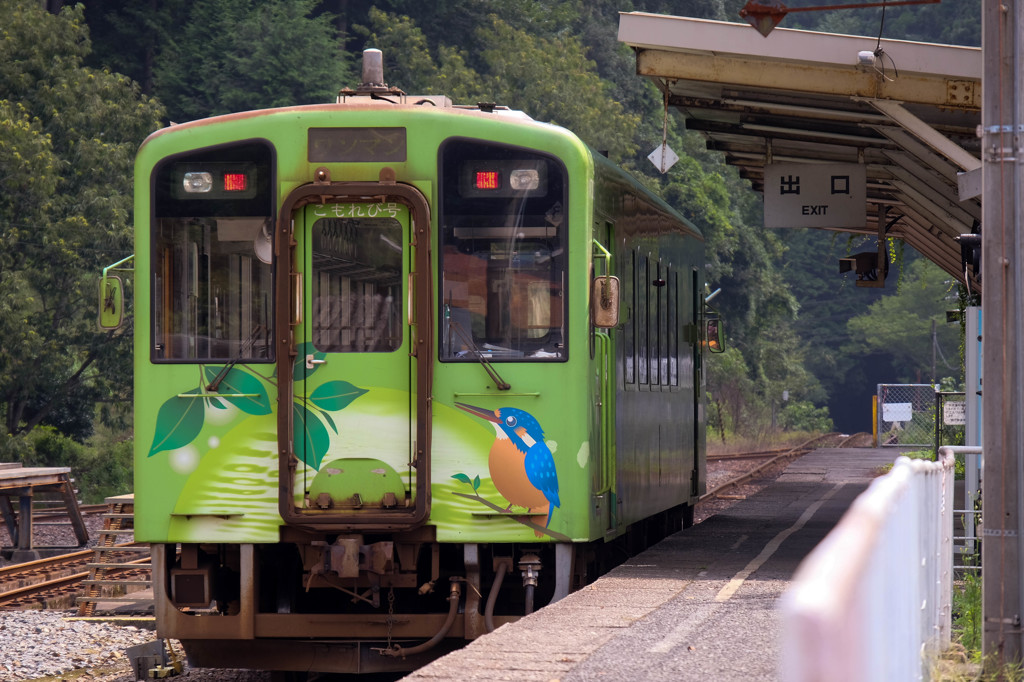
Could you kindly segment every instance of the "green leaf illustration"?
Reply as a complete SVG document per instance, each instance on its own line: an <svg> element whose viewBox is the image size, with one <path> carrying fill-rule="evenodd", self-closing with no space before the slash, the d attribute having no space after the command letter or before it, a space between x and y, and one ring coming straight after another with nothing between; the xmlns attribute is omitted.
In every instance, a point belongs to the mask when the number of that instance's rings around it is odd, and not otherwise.
<svg viewBox="0 0 1024 682"><path fill-rule="evenodd" d="M343 409L356 399L367 392L368 390L357 387L346 381L329 381L316 388L312 393L309 398L314 405L324 410L335 411Z"/></svg>
<svg viewBox="0 0 1024 682"><path fill-rule="evenodd" d="M323 365L316 364L310 369L306 367L306 356L312 354L316 360L322 360L326 357L326 353L322 351L316 351L312 343L308 342L304 342L297 347L297 354L293 368L293 381L304 381Z"/></svg>
<svg viewBox="0 0 1024 682"><path fill-rule="evenodd" d="M174 450L192 442L203 428L205 411L203 399L185 398L175 396L167 400L158 411L154 439L148 456L152 456L160 451ZM187 394L199 394L201 389L197 388L187 392Z"/></svg>
<svg viewBox="0 0 1024 682"><path fill-rule="evenodd" d="M478 490L481 484L481 480L479 476L479 475L474 478L472 484L474 491Z"/></svg>
<svg viewBox="0 0 1024 682"><path fill-rule="evenodd" d="M466 474L458 473L453 475L452 474L452 478L464 483L468 484L472 484L471 480Z"/></svg>
<svg viewBox="0 0 1024 682"><path fill-rule="evenodd" d="M333 430L335 434L339 434L338 428L334 420L328 412L323 412L319 414L327 423L329 427Z"/></svg>
<svg viewBox="0 0 1024 682"><path fill-rule="evenodd" d="M263 383L250 373L237 367L232 367L220 383L218 391L224 393L231 393L246 394L248 397L240 397L220 396L219 399L225 400L234 405L247 414L256 415L265 415L271 413L270 399ZM206 366L205 373L208 381L212 382L224 368L219 366Z"/></svg>
<svg viewBox="0 0 1024 682"><path fill-rule="evenodd" d="M319 470L320 464L330 445L330 437L326 428L317 415L304 409L300 403L293 403L294 431L293 447L296 455L312 468Z"/></svg>

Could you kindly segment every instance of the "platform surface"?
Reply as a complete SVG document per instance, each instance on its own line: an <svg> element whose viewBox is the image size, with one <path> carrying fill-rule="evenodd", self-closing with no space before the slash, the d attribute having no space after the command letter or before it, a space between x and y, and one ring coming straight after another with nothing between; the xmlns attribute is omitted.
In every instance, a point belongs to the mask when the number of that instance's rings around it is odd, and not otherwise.
<svg viewBox="0 0 1024 682"><path fill-rule="evenodd" d="M62 484L63 478L72 470L67 467L33 467L5 466L0 469L0 490L11 489L18 489L42 486L56 486Z"/></svg>
<svg viewBox="0 0 1024 682"><path fill-rule="evenodd" d="M777 681L780 621L776 606L800 561L819 543L884 465L892 463L901 452L894 448L866 449L835 448L816 450L791 463L772 485L697 525L670 536L582 590L515 623L508 624L408 676L404 680L495 680L576 682L588 680Z"/></svg>

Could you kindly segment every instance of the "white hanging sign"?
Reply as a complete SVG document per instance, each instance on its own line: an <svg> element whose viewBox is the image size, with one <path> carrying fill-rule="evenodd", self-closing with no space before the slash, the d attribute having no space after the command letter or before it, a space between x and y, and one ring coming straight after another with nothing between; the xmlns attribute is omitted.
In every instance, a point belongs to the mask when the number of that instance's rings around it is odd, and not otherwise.
<svg viewBox="0 0 1024 682"><path fill-rule="evenodd" d="M665 173L677 162L679 158L676 153L672 150L666 142L661 145L657 148L647 157L658 169L661 173Z"/></svg>
<svg viewBox="0 0 1024 682"><path fill-rule="evenodd" d="M830 163L826 164L792 163L779 163L765 165L764 196L764 227L775 228L797 227L820 228L864 228L866 224L866 170L863 164Z"/></svg>

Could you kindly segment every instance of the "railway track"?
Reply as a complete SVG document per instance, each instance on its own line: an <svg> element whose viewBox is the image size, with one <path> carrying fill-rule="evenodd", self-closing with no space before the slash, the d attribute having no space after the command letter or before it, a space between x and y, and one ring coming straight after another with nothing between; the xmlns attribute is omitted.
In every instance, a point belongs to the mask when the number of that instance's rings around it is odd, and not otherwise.
<svg viewBox="0 0 1024 682"><path fill-rule="evenodd" d="M39 608L70 608L74 605L79 595L84 594L90 574L90 566L95 560L96 550L88 549L30 562L15 564L0 568L0 608L5 610ZM105 559L111 567L107 569L108 578L123 585L143 582L148 579L149 567L148 546L138 543L127 543L110 548ZM145 555L140 557L140 550L145 550Z"/></svg>
<svg viewBox="0 0 1024 682"><path fill-rule="evenodd" d="M67 511L62 507L55 507L47 509L33 509L33 523L61 521L67 521L68 517ZM107 510L108 505L100 503L87 505L83 504L78 505L79 510L83 517L92 516L101 514Z"/></svg>
<svg viewBox="0 0 1024 682"><path fill-rule="evenodd" d="M792 448L781 448L765 450L733 453L709 454L707 458L710 461L753 459L778 455L790 452Z"/></svg>
<svg viewBox="0 0 1024 682"><path fill-rule="evenodd" d="M67 608L73 605L78 596L83 594L90 573L89 566L95 559L95 549L88 549L54 557L0 568L0 609L51 608ZM774 468L787 463L818 447L844 447L864 434L845 436L838 434L826 434L796 446L710 456L709 461L723 461L762 460L722 482L700 498L699 503L711 502L717 499L726 499L743 485L763 477ZM149 570L148 555L140 558L139 551L143 546L137 543L128 543L109 548L112 553L104 560L112 567L107 569L108 577L124 584L141 583Z"/></svg>
<svg viewBox="0 0 1024 682"><path fill-rule="evenodd" d="M719 499L724 499L740 486L762 477L781 464L785 464L819 447L848 447L850 443L864 437L866 434L845 435L836 433L831 433L814 438L794 447L726 454L708 457L708 461L748 460L760 458L764 460L717 485L699 499L698 504Z"/></svg>

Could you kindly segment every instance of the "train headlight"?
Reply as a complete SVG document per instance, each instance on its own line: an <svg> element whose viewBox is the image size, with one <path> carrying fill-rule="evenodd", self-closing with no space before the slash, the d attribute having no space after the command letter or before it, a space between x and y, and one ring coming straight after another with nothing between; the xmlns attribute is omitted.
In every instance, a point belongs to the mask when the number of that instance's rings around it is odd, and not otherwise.
<svg viewBox="0 0 1024 682"><path fill-rule="evenodd" d="M525 191L534 190L539 187L539 172L535 169L517 169L511 171L509 179L511 188L514 190Z"/></svg>
<svg viewBox="0 0 1024 682"><path fill-rule="evenodd" d="M211 191L213 187L213 178L211 172L185 172L183 178L183 188L186 193L207 193Z"/></svg>

